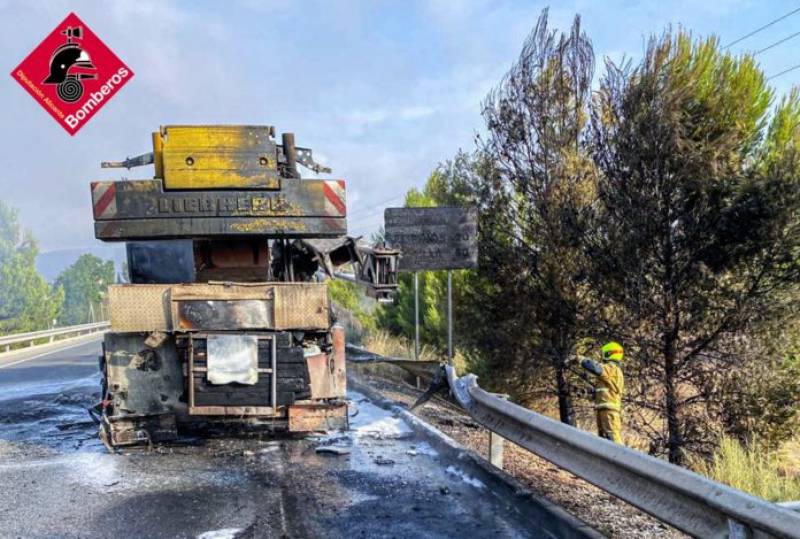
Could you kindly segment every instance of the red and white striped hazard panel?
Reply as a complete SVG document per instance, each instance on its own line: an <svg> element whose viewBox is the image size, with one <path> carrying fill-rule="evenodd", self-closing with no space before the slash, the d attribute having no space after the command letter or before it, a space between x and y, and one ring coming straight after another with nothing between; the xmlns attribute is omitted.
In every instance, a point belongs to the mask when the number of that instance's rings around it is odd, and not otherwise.
<svg viewBox="0 0 800 539"><path fill-rule="evenodd" d="M328 216L339 216L344 217L346 214L345 180L326 180L323 185L323 189L325 200L325 211Z"/></svg>
<svg viewBox="0 0 800 539"><path fill-rule="evenodd" d="M115 217L117 212L116 191L115 182L92 182L91 186L93 205L94 219L111 219Z"/></svg>

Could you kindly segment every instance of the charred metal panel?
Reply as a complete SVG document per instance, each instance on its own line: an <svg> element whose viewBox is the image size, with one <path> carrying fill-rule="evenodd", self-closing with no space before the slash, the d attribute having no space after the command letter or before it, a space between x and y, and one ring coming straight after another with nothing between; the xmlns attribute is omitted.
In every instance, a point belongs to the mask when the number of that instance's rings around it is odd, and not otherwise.
<svg viewBox="0 0 800 539"><path fill-rule="evenodd" d="M398 248L403 252L399 264L399 271L408 271L473 268L477 267L477 229L478 221L476 208L445 207L433 208L386 208L385 213L385 234L387 242L393 247Z"/></svg>
<svg viewBox="0 0 800 539"><path fill-rule="evenodd" d="M114 416L107 419L110 432L110 441L112 446L124 446L142 444L167 442L177 439L177 428L175 414L167 413L168 414Z"/></svg>
<svg viewBox="0 0 800 539"><path fill-rule="evenodd" d="M140 284L158 284L195 282L195 270L193 244L191 240L162 240L155 241L128 242L126 246L129 275L131 283Z"/></svg>
<svg viewBox="0 0 800 539"><path fill-rule="evenodd" d="M299 237L328 237L346 235L346 212L345 185L343 180L284 180L280 191L250 191L236 190L214 191L165 191L159 179L111 182L95 182L91 184L97 238L107 240L205 237L220 235L285 235Z"/></svg>
<svg viewBox="0 0 800 539"><path fill-rule="evenodd" d="M172 286L139 284L111 285L109 289L109 301L112 331L170 331L175 329L240 330L247 327L232 327L234 323L251 321L253 329L306 330L327 330L330 325L329 301L326 283L258 283L246 284L192 283ZM184 316L184 326L179 325L178 305L184 302L201 302L207 304L195 310L192 317ZM259 307L252 308L247 300L253 300L267 304L267 317ZM201 303L192 303L195 307Z"/></svg>
<svg viewBox="0 0 800 539"><path fill-rule="evenodd" d="M322 353L306 357L307 366L310 378L311 394L311 399L320 399L331 398L341 396L337 393L332 374L333 366L333 359L326 354Z"/></svg>
<svg viewBox="0 0 800 539"><path fill-rule="evenodd" d="M202 413L201 407L249 407L270 408L270 412L275 413L272 409L272 356L270 343L272 339L264 339L265 345L259 342L257 359L258 363L259 376L255 384L247 385L235 383L223 384L215 384L209 381L208 372L207 335L201 334L185 339L185 353L190 372L188 383L190 384L189 395L190 413Z"/></svg>
<svg viewBox="0 0 800 539"><path fill-rule="evenodd" d="M165 191L160 180L136 180L92 182L94 220L103 221L126 219L140 219L200 217L342 217L346 215L345 185L344 180L302 180L298 179L284 180L280 191L237 190Z"/></svg>
<svg viewBox="0 0 800 539"><path fill-rule="evenodd" d="M175 301L192 300L245 300L249 299L270 300L274 297L274 287L285 285L281 283L190 283L170 287L171 300ZM288 284L285 286L294 286L294 283Z"/></svg>
<svg viewBox="0 0 800 539"><path fill-rule="evenodd" d="M277 167L277 147L272 136L274 128L267 126L166 126L161 129L159 154L165 186L169 189L219 189L235 187L242 188L280 188Z"/></svg>
<svg viewBox="0 0 800 539"><path fill-rule="evenodd" d="M199 218L166 218L95 221L95 238L106 241L114 241L156 239L168 239L198 237L214 238L228 236L262 236L295 238L312 237L332 237L345 235L347 231L346 219L334 217L241 217Z"/></svg>
<svg viewBox="0 0 800 539"><path fill-rule="evenodd" d="M175 302L177 306L177 329L186 330L229 330L268 329L274 327L273 308L273 301L263 300L184 300Z"/></svg>
<svg viewBox="0 0 800 539"><path fill-rule="evenodd" d="M288 428L290 432L314 432L336 430L344 430L348 429L347 404L306 404L288 407Z"/></svg>
<svg viewBox="0 0 800 539"><path fill-rule="evenodd" d="M278 340L277 353L277 400L279 405L291 404L297 400L307 399L311 396L309 372L305 360L302 347L289 345L283 346Z"/></svg>
<svg viewBox="0 0 800 539"><path fill-rule="evenodd" d="M316 329L327 330L330 325L330 315L328 290L326 283L287 283L275 285L275 328L287 330L310 329Z"/></svg>
<svg viewBox="0 0 800 539"><path fill-rule="evenodd" d="M182 367L173 339L165 339L157 348L151 348L146 345L147 333L106 333L104 337L104 346L105 366L109 395L115 415L126 414L159 414L173 412L186 406L181 403L184 388Z"/></svg>
<svg viewBox="0 0 800 539"><path fill-rule="evenodd" d="M168 331L172 328L168 285L146 284L116 284L108 286L108 300L110 316L111 332L117 332Z"/></svg>
<svg viewBox="0 0 800 539"><path fill-rule="evenodd" d="M312 253L329 276L333 278L335 268L342 265L360 263L361 259L357 250L355 240L347 236L343 237L326 239L306 239L297 241L300 247Z"/></svg>
<svg viewBox="0 0 800 539"><path fill-rule="evenodd" d="M306 357L306 361L310 378L311 398L316 399L345 398L346 394L345 335L342 326L334 326L331 330L333 345L331 353L327 354L322 353Z"/></svg>
<svg viewBox="0 0 800 539"><path fill-rule="evenodd" d="M298 400L306 399L311 396L308 371L303 355L303 349L292 344L291 333L277 333L279 334L258 335L258 361L259 377L255 385L231 384L217 385L209 383L205 374L207 370L207 342L203 334L196 334L190 339L184 336L178 340L178 351L188 365L190 350L192 354L191 366L195 374L192 380L193 403L196 408L220 407L224 408L239 407L248 407L256 415L267 415L266 409L270 407L269 416L275 413L271 410L272 362L272 335L276 337L276 405L281 406L289 405ZM219 408L214 415L224 415L228 412ZM242 415L231 410L229 415Z"/></svg>
<svg viewBox="0 0 800 539"><path fill-rule="evenodd" d="M244 239L212 240L194 240L194 246L195 266L197 274L197 281L203 282L212 281L241 282L262 282L270 280L270 253L268 247L268 243L265 239L242 238Z"/></svg>

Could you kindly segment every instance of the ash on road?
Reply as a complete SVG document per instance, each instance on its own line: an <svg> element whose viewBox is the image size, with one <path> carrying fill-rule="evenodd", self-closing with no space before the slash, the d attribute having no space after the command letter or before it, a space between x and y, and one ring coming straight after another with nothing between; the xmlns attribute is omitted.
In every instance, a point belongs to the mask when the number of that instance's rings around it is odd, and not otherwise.
<svg viewBox="0 0 800 539"><path fill-rule="evenodd" d="M0 368L0 537L199 537L208 538L239 537L541 537L507 500L495 495L462 464L442 458L400 419L368 402L363 396L351 393L351 430L320 437L273 439L215 439L198 446L162 448L153 452L134 451L124 455L106 454L84 409L97 400L99 341L94 341Z"/></svg>

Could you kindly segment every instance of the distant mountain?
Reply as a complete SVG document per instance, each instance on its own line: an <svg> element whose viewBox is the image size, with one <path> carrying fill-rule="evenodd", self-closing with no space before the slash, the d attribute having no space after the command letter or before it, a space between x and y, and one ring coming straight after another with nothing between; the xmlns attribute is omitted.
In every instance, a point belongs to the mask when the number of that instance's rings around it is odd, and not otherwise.
<svg viewBox="0 0 800 539"><path fill-rule="evenodd" d="M75 262L81 255L89 253L94 255L104 260L113 260L117 272L121 271L122 264L126 259L125 248L123 244L108 245L104 244L91 247L81 248L59 249L40 253L37 258L36 263L37 270L50 282L54 281L61 272Z"/></svg>

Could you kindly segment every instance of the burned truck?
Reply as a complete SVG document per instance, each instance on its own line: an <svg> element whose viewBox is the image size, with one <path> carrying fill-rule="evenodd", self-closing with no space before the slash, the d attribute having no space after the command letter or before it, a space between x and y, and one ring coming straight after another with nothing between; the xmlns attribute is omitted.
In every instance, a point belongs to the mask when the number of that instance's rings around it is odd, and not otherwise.
<svg viewBox="0 0 800 539"><path fill-rule="evenodd" d="M152 151L120 162L102 162L104 168L154 167L154 178L91 183L96 238L108 242L126 242L128 282L110 286L107 295L111 330L105 334L101 359L102 400L96 409L101 437L109 448L173 441L183 433L256 430L306 432L347 427L344 329L333 323L327 280L338 276L362 283L372 297L387 301L397 286L397 251L347 236L345 186L344 180L300 179L298 164L320 175L331 171L315 162L310 149L295 146L293 133L284 133L279 144L272 126L165 126L152 135Z"/></svg>

